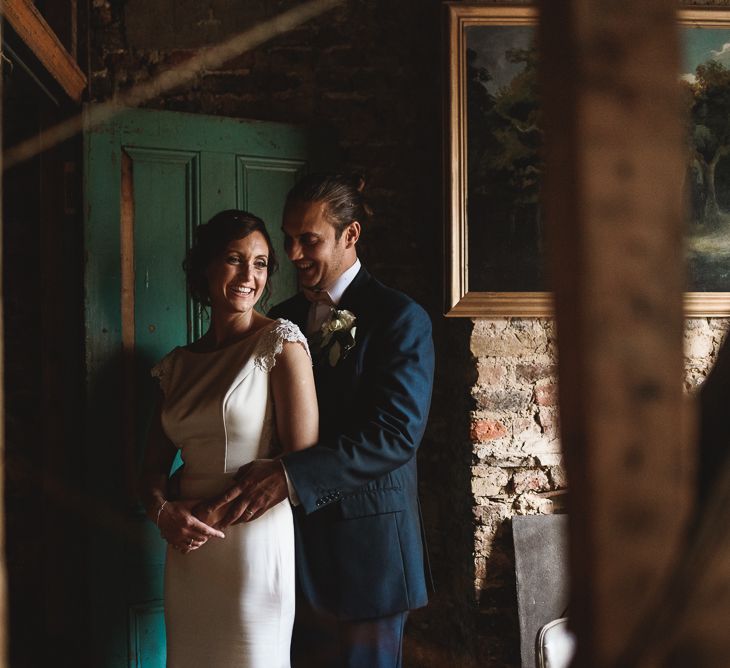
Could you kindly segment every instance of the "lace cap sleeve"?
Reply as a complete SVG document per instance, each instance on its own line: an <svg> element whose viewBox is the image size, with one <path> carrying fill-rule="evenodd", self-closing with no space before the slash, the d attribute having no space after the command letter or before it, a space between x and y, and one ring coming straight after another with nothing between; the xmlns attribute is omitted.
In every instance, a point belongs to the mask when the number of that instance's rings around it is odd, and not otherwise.
<svg viewBox="0 0 730 668"><path fill-rule="evenodd" d="M311 355L306 338L297 325L285 319L278 319L274 325L262 336L257 346L254 358L255 365L261 370L268 373L275 366L277 357L282 351L284 342L296 342L302 344L311 360Z"/></svg>
<svg viewBox="0 0 730 668"><path fill-rule="evenodd" d="M150 373L152 377L158 380L161 391L166 395L171 373L173 359L175 351L173 350L163 358L151 369Z"/></svg>

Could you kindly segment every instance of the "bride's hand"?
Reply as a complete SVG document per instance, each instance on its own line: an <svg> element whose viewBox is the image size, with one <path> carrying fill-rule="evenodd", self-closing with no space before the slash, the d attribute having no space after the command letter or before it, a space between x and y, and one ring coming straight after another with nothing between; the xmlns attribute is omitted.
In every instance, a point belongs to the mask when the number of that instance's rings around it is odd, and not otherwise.
<svg viewBox="0 0 730 668"><path fill-rule="evenodd" d="M167 501L159 514L158 527L163 538L175 549L185 554L202 546L211 538L222 538L226 536L222 532L197 518L191 510L200 503L198 499L179 501Z"/></svg>
<svg viewBox="0 0 730 668"><path fill-rule="evenodd" d="M193 507L191 511L194 516L207 525L213 527L218 528L225 517L230 507L230 503L222 506L216 506L211 509L211 505L209 500L198 501Z"/></svg>

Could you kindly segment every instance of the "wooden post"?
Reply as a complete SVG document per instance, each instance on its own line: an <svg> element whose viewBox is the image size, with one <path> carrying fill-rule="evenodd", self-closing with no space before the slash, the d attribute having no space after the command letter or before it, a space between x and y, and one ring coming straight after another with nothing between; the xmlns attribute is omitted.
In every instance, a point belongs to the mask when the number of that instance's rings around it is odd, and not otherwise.
<svg viewBox="0 0 730 668"><path fill-rule="evenodd" d="M4 520L0 525L0 668L7 666L7 647L8 641L7 632L8 628L5 541L4 479L5 475L5 406L4 383L4 323L3 312L4 306L3 291L3 248L2 244L3 234L2 207L0 207L0 517ZM3 77L0 75L0 112L2 112ZM2 151L0 151L0 176L3 172L3 164ZM0 178L0 203L3 199L2 178ZM2 131L0 127L0 147L3 142ZM0 22L0 43L2 35L3 27ZM3 8L3 0L0 0L0 13Z"/></svg>
<svg viewBox="0 0 730 668"><path fill-rule="evenodd" d="M577 666L614 666L661 596L686 522L692 480L682 439L682 222L683 128L680 112L678 39L674 3L661 0L541 0L540 29L543 103L546 137L545 214L549 231L559 344L561 429L570 485L571 569L572 596L570 614L579 642Z"/></svg>

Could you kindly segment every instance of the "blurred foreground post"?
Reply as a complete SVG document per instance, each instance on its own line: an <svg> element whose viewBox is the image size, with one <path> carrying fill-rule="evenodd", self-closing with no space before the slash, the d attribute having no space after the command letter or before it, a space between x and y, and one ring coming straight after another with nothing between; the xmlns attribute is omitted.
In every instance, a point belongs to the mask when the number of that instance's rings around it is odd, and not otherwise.
<svg viewBox="0 0 730 668"><path fill-rule="evenodd" d="M674 3L661 0L541 0L540 11L541 68L546 150L544 209L548 227L559 343L561 429L570 486L571 572L572 594L570 615L579 639L578 666L597 668L620 665L618 659L664 594L668 575L681 546L691 499L691 470L682 436L682 326L683 261L682 257L684 130L680 112L679 51ZM651 648L641 665L657 665L658 649Z"/></svg>
<svg viewBox="0 0 730 668"><path fill-rule="evenodd" d="M3 233L2 207L0 210L0 518L5 518L4 507L5 438L5 421L4 364L4 332L3 311L4 307L3 290L3 249L2 245ZM0 524L0 668L4 668L7 664L8 623L5 548L5 521ZM3 109L2 101L3 85L2 76L0 76L0 116ZM3 199L2 180L0 180L0 203ZM0 150L0 174L2 174L2 154ZM0 147L3 142L2 130L0 127ZM0 0L0 14L3 9L3 0ZM2 36L3 27L0 23L0 39Z"/></svg>

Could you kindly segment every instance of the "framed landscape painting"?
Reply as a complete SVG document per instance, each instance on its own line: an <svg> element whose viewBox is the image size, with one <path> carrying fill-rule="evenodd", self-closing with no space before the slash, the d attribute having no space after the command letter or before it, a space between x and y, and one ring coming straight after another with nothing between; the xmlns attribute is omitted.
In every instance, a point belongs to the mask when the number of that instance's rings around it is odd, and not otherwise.
<svg viewBox="0 0 730 668"><path fill-rule="evenodd" d="M446 238L446 316L486 317L495 316L546 316L552 313L545 268L544 227L540 204L542 127L538 93L538 50L535 42L537 13L531 6L448 5L449 82L447 172L449 187ZM682 71L677 74L678 86L682 86L687 130L687 159L683 192L686 210L686 244L687 287L685 311L688 316L730 316L730 11L711 9L681 10L678 15L682 53Z"/></svg>

